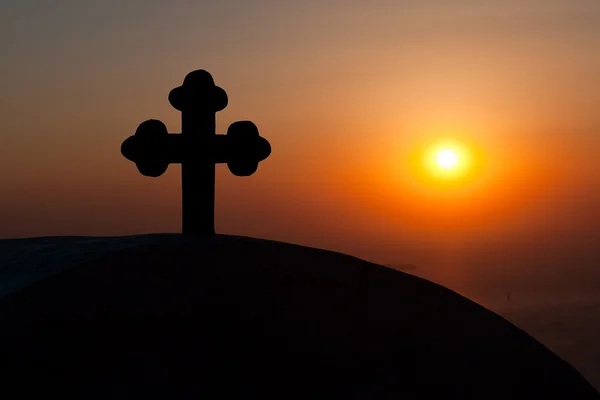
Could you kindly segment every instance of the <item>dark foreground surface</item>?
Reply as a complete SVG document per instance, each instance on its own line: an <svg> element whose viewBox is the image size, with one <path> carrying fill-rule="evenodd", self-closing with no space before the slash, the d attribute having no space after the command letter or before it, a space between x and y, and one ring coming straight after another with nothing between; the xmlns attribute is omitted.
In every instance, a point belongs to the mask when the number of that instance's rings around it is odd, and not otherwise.
<svg viewBox="0 0 600 400"><path fill-rule="evenodd" d="M355 398L599 399L598 393L569 365L519 329L498 316L451 291L422 279L345 255L288 244L238 237L218 236L211 239L186 239L177 235L150 235L120 238L45 238L0 241L0 380L4 393L15 387L22 398L30 394L69 394L84 398L245 398L260 397Z"/></svg>

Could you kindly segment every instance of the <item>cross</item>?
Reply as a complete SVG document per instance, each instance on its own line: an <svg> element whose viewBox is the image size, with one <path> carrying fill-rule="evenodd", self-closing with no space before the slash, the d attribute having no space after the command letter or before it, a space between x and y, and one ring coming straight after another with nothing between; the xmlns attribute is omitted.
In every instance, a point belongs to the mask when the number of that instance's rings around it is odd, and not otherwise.
<svg viewBox="0 0 600 400"><path fill-rule="evenodd" d="M182 167L182 233L194 235L215 235L214 224L215 174L215 163L227 163L229 169L235 176L250 176L257 170L259 162L267 158L271 152L271 146L265 138L261 137L255 124L249 121L238 121L230 125L226 134L216 134L216 113L224 109L228 103L227 93L215 84L212 76L205 70L196 70L186 76L182 85L172 90L169 95L169 103L182 114L182 134L169 134L165 125L161 121L152 119L141 123L135 133L124 141L121 146L121 152L124 157L135 163L140 173L146 176L157 177L163 174L171 163L180 163Z"/></svg>

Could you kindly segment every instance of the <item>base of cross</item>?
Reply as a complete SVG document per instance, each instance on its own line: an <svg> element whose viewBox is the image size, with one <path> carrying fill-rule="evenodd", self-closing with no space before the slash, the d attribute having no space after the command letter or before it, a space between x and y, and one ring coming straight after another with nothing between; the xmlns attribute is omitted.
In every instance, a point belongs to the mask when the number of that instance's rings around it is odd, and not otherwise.
<svg viewBox="0 0 600 400"><path fill-rule="evenodd" d="M257 170L259 163L267 158L271 152L271 147L268 141L260 136L257 126L249 121L238 121L230 125L226 135L217 135L215 131L217 112L223 110L228 104L227 94L223 89L215 85L212 77L207 71L197 70L188 74L182 85L172 90L169 95L170 104L182 113L182 134L169 134L166 126L160 121L151 119L140 124L135 134L124 141L121 146L121 152L125 158L135 163L141 174L151 177L158 177L167 170L169 164L178 163L182 164L182 234L198 236L209 236L214 234L215 164L226 163L231 172L237 176L250 176Z"/></svg>

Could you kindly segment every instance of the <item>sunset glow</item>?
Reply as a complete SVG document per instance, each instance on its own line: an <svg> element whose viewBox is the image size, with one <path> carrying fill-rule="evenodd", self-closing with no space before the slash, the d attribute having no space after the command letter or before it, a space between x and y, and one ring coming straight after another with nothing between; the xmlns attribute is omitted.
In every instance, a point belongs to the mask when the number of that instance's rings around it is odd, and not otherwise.
<svg viewBox="0 0 600 400"><path fill-rule="evenodd" d="M506 243L536 243L538 239L597 248L600 190L596 152L600 144L600 118L596 105L600 103L600 25L593 19L600 14L600 2L591 0L469 1L277 2L189 2L136 2L70 2L67 8L34 1L11 1L0 15L3 36L4 103L0 110L0 238L58 235L120 235L181 231L181 166L172 164L160 179L144 177L120 152L120 145L147 118L163 120L170 133L181 133L181 114L169 104L168 95L192 69L206 69L229 96L229 105L216 116L217 133L224 134L232 122L251 119L274 149L254 175L243 179L232 175L225 164L216 166L215 227L217 232L278 240L336 250L378 262L415 262L423 272L438 261L428 259L449 243L496 243L505 255ZM448 275L458 283L468 274L448 267Z"/></svg>

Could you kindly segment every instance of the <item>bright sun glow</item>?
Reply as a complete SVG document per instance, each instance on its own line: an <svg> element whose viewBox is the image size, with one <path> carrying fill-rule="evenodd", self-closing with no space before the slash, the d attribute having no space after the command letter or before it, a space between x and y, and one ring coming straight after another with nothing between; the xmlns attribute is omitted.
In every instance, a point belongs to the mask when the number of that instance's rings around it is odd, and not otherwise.
<svg viewBox="0 0 600 400"><path fill-rule="evenodd" d="M456 167L459 161L457 153L451 149L443 149L438 152L437 157L437 162L440 168L447 169L451 169Z"/></svg>
<svg viewBox="0 0 600 400"><path fill-rule="evenodd" d="M423 165L429 176L435 178L438 182L457 183L467 178L472 172L474 161L474 155L470 148L463 143L453 139L441 139L430 144L422 154Z"/></svg>
<svg viewBox="0 0 600 400"><path fill-rule="evenodd" d="M426 138L419 144L414 146L407 159L409 172L412 177L421 187L436 190L450 191L466 189L473 183L483 177L487 157L477 144L466 136L462 138L454 137L432 137Z"/></svg>

